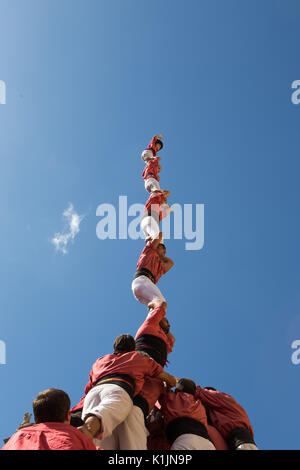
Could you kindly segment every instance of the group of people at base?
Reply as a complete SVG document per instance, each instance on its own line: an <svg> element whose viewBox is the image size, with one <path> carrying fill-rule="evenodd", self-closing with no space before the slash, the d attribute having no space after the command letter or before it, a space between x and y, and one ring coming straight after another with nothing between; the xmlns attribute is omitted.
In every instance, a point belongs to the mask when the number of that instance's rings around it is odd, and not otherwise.
<svg viewBox="0 0 300 470"><path fill-rule="evenodd" d="M170 331L170 324L166 316L167 302L157 286L159 278L173 267L174 263L167 255L159 222L173 210L166 202L170 192L160 188L158 173L162 170L157 152L163 148L162 136L155 135L141 156L146 165L143 174L146 191L151 194L146 203L141 227L145 234L146 244L139 258L132 286L134 297L148 309L146 318L137 331L135 338L127 334L120 335L114 342L113 353L98 358L94 363L82 398L79 403L70 410L69 396L61 390L50 389L40 393L33 403L35 425L18 430L4 446L4 450L22 449L113 450L258 450L254 440L253 430L246 412L232 397L211 387L202 388L189 378L177 378L164 370L176 339Z"/></svg>

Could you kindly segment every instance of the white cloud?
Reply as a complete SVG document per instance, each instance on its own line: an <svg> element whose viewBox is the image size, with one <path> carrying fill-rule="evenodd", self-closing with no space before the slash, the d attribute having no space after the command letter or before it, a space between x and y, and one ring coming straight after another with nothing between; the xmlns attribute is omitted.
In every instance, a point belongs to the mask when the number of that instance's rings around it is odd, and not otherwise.
<svg viewBox="0 0 300 470"><path fill-rule="evenodd" d="M75 212L72 204L70 203L68 208L63 212L63 216L66 220L67 226L63 233L55 233L55 234L51 241L54 245L57 251L61 251L64 255L68 252L67 248L69 243L73 241L80 230L79 227L81 222L84 217L79 215Z"/></svg>

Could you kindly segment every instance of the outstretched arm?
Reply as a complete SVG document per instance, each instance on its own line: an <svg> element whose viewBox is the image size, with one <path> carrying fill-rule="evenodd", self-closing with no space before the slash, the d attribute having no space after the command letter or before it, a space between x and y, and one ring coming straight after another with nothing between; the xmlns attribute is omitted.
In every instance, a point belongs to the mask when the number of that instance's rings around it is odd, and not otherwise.
<svg viewBox="0 0 300 470"><path fill-rule="evenodd" d="M171 388L176 386L177 381L178 379L171 375L165 372L161 372L157 377L159 379L167 383Z"/></svg>

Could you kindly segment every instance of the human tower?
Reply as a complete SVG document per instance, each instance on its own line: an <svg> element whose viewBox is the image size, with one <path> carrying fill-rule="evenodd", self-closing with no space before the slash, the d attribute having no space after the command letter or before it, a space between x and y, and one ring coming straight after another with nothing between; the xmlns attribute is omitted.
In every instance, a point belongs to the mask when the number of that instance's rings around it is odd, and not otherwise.
<svg viewBox="0 0 300 470"><path fill-rule="evenodd" d="M141 228L145 235L145 246L140 255L132 284L132 290L135 297L140 303L147 306L148 315L134 337L122 334L114 341L114 353L100 358L93 365L83 399L72 411L80 414L84 423L79 429L92 438L99 448L109 450L197 450L234 449L257 449L253 439L253 430L245 410L229 395L219 392L211 387L205 388L196 385L194 381L184 378L180 379L169 374L164 370L168 355L173 350L175 339L170 330L170 324L166 316L167 301L157 285L160 278L172 268L174 262L166 256L166 248L160 228L160 221L169 215L172 209L166 201L171 192L161 188L159 174L161 170L159 152L163 147L162 135L155 135L142 153L145 168L142 174L146 191L150 194L145 205Z"/></svg>

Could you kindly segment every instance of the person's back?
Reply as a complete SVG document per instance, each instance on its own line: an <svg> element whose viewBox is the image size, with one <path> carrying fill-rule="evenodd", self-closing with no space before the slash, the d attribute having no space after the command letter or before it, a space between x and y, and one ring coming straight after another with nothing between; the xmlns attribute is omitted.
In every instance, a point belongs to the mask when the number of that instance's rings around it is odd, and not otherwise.
<svg viewBox="0 0 300 470"><path fill-rule="evenodd" d="M39 393L33 403L33 410L36 425L19 429L8 441L3 448L3 450L97 450L90 437L86 436L79 430L70 425L71 416L70 413L70 398L64 391L56 389L48 389Z"/></svg>
<svg viewBox="0 0 300 470"><path fill-rule="evenodd" d="M180 379L177 383L175 392L169 391L159 398L159 402L161 405L164 418L167 438L171 446L171 450L216 450L209 437L207 429L207 419L205 409L200 400L195 397L196 386L194 382L188 379Z"/></svg>
<svg viewBox="0 0 300 470"><path fill-rule="evenodd" d="M91 439L75 428L68 424L57 422L50 422L48 423L40 423L17 431L9 440L1 450L97 450Z"/></svg>

